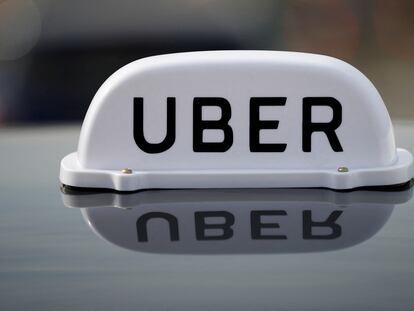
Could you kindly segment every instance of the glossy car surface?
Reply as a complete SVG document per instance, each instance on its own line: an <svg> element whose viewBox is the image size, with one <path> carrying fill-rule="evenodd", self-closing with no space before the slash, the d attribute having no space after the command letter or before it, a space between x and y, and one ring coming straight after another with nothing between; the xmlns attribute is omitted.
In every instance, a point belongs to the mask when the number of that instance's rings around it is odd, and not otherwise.
<svg viewBox="0 0 414 311"><path fill-rule="evenodd" d="M60 159L76 148L80 126L7 128L1 131L0 194L2 200L0 230L0 309L5 310L112 310L116 309L171 310L411 310L414 302L414 204L411 187L389 192L376 191L337 192L323 189L301 190L252 190L238 191L214 190L200 191L160 190L128 194L61 191L58 176ZM414 152L412 137L414 121L394 122L397 145Z"/></svg>

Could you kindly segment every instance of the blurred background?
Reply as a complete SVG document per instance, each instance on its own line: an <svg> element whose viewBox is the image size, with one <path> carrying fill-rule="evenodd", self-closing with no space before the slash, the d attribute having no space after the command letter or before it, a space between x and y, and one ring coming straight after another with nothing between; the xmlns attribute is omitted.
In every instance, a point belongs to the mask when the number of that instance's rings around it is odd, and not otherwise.
<svg viewBox="0 0 414 311"><path fill-rule="evenodd" d="M120 67L134 60L151 55L187 51L235 49L265 49L310 52L330 55L344 60L354 65L372 80L384 98L392 118L399 119L414 118L414 108L412 102L414 94L414 1L410 0L278 0L240 0L236 1L222 0L80 0L63 1L41 0L0 0L0 126L41 123L81 122L93 96L105 79Z"/></svg>

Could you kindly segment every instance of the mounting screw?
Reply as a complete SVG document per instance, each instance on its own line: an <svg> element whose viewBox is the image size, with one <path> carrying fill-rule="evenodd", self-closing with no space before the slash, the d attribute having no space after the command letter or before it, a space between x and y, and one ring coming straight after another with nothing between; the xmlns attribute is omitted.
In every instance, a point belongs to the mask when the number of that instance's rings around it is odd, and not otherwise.
<svg viewBox="0 0 414 311"><path fill-rule="evenodd" d="M349 172L349 169L346 167L338 167L337 171L341 173L344 173Z"/></svg>
<svg viewBox="0 0 414 311"><path fill-rule="evenodd" d="M133 173L132 169L128 168L125 168L120 171L124 174L132 174Z"/></svg>

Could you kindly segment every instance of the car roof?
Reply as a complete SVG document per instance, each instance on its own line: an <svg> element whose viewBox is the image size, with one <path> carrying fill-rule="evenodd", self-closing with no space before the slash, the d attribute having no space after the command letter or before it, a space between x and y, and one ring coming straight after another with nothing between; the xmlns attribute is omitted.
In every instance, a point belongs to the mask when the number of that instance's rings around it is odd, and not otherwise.
<svg viewBox="0 0 414 311"><path fill-rule="evenodd" d="M80 130L80 124L62 126L22 127L5 128L1 130L0 194L2 201L0 229L1 309L45 308L58 305L60 309L101 309L128 308L182 310L212 309L231 310L273 309L292 310L351 310L406 310L414 301L411 289L414 284L414 204L411 187L389 192L367 190L343 193L325 189L233 191L172 191L164 190L125 194L89 191L61 191L58 176L60 159L66 154L75 150ZM197 217L207 216L196 212L221 212L231 213L234 218L233 241L202 240L196 233ZM275 223L274 215L265 212L284 210L288 218L278 214L279 234L287 236L285 240L256 240L252 238L252 223L261 211L262 223ZM335 230L334 225L324 232L317 224L335 211L340 211L345 218L341 228L344 239L339 244L332 240L309 240L309 234L330 236ZM414 152L413 133L414 121L394 121L397 145ZM147 223L147 244L138 248L137 221L147 213L165 213ZM181 245L171 242L166 213L177 219ZM272 234L274 228L261 228L264 235ZM211 224L221 224L218 218Z"/></svg>

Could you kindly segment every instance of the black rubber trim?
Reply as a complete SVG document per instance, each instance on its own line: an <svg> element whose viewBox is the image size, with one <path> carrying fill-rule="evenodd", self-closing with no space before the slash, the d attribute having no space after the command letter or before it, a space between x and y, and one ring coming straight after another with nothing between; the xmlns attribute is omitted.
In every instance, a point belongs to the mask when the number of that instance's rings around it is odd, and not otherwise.
<svg viewBox="0 0 414 311"><path fill-rule="evenodd" d="M414 180L412 179L407 182L392 185L374 186L370 186L360 187L349 189L334 189L323 187L285 188L286 189L325 189L337 192L369 191L394 192L404 191L410 189L414 184ZM155 188L138 190L130 191L120 191L112 189L102 188L88 188L78 187L67 185L61 184L60 188L62 193L70 195L87 195L97 193L113 193L128 194L135 193L152 190L178 190L180 189L162 188ZM194 189L201 190L198 188L185 188L185 190L189 190ZM207 188L210 189L224 189L222 188ZM282 189L280 188L273 188L275 189ZM272 188L265 188L267 189L272 189Z"/></svg>

